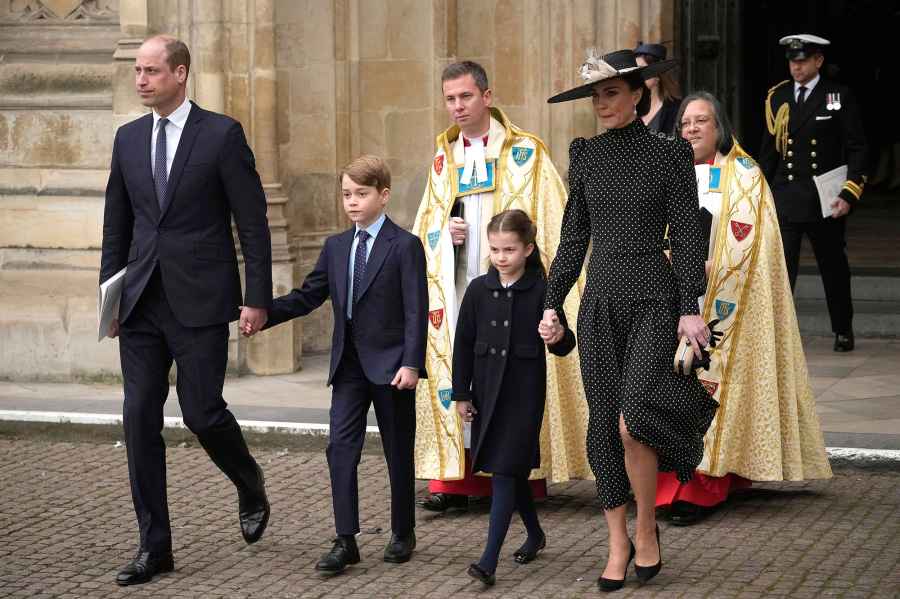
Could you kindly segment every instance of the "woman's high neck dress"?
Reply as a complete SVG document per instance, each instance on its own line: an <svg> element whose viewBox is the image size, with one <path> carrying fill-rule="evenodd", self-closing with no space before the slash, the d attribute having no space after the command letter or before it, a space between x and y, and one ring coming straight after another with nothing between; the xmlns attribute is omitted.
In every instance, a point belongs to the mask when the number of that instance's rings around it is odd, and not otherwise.
<svg viewBox="0 0 900 599"><path fill-rule="evenodd" d="M695 376L684 377L673 372L679 316L699 313L698 299L705 291L703 240L698 221L698 201L692 149L685 140L650 131L638 118L631 123L589 139L577 138L570 145L569 196L562 223L561 240L549 273L546 307L561 311L564 298L576 281L590 245L587 282L577 320L581 368L590 412L587 441L588 458L597 481L599 499L606 510L618 507L628 501L629 487L618 423L621 413L631 436L658 452L660 471L675 471L679 479L687 482L703 456L703 437L718 407ZM668 229L672 260L664 252L664 240Z"/></svg>

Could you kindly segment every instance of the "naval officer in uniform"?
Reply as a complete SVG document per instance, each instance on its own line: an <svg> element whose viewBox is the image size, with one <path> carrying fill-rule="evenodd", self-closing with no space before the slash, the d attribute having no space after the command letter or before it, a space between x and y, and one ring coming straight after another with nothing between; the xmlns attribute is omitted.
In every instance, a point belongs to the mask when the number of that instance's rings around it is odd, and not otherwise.
<svg viewBox="0 0 900 599"><path fill-rule="evenodd" d="M820 73L824 60L824 49L831 42L815 35L799 34L783 37L779 43L785 46L792 80L785 80L771 88L766 99L767 130L764 134L760 152L761 167L772 188L780 225L791 288L796 282L801 241L804 234L809 237L823 281L832 328L835 334L834 351L845 352L854 349L850 272L846 251L845 234L847 215L861 198L866 177L866 142L858 106L849 88L823 77ZM823 218L819 195L813 178L843 165L847 166L846 180L835 198L826 198L831 215Z"/></svg>

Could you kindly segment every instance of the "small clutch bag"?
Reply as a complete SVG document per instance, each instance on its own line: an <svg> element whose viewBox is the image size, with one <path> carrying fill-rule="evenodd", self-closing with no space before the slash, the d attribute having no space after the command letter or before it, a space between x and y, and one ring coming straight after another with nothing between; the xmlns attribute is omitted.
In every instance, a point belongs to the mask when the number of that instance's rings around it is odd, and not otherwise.
<svg viewBox="0 0 900 599"><path fill-rule="evenodd" d="M675 353L673 364L673 368L676 374L687 376L693 373L694 370L701 368L708 370L710 366L710 352L705 348L701 348L701 358L697 358L687 337L682 337ZM719 322L717 318L709 322L707 326L710 332L708 347L714 348L718 340L724 333L716 331L714 327Z"/></svg>

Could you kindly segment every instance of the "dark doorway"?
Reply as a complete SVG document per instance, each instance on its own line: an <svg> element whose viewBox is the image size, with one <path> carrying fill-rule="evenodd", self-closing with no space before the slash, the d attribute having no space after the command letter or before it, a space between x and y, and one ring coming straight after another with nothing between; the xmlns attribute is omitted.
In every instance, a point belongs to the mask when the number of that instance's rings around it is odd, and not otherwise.
<svg viewBox="0 0 900 599"><path fill-rule="evenodd" d="M900 121L894 113L900 79L900 63L897 50L900 39L900 0L680 0L679 9L681 27L678 45L682 61L681 77L685 91L705 89L717 95L728 111L742 145L752 156L757 156L765 125L764 100L770 87L789 77L784 48L777 43L780 38L792 33L811 33L830 40L823 75L836 79L853 90L861 106L869 150L869 180L861 204L850 221L848 232L851 263L858 267L887 267L900 273L900 167Z"/></svg>

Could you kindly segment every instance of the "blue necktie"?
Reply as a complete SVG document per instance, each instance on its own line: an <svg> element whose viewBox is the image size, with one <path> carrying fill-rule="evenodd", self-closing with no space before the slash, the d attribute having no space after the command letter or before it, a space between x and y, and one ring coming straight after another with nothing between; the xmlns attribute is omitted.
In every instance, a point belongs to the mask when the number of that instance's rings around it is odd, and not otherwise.
<svg viewBox="0 0 900 599"><path fill-rule="evenodd" d="M154 174L154 178L157 198L161 211L165 203L167 184L167 151L166 128L167 123L169 122L167 118L161 118L158 122L158 133L156 143Z"/></svg>
<svg viewBox="0 0 900 599"><path fill-rule="evenodd" d="M358 244L355 253L354 261L353 284L353 301L354 307L358 299L363 281L365 277L367 254L367 241L370 236L368 232L364 230L357 231Z"/></svg>

